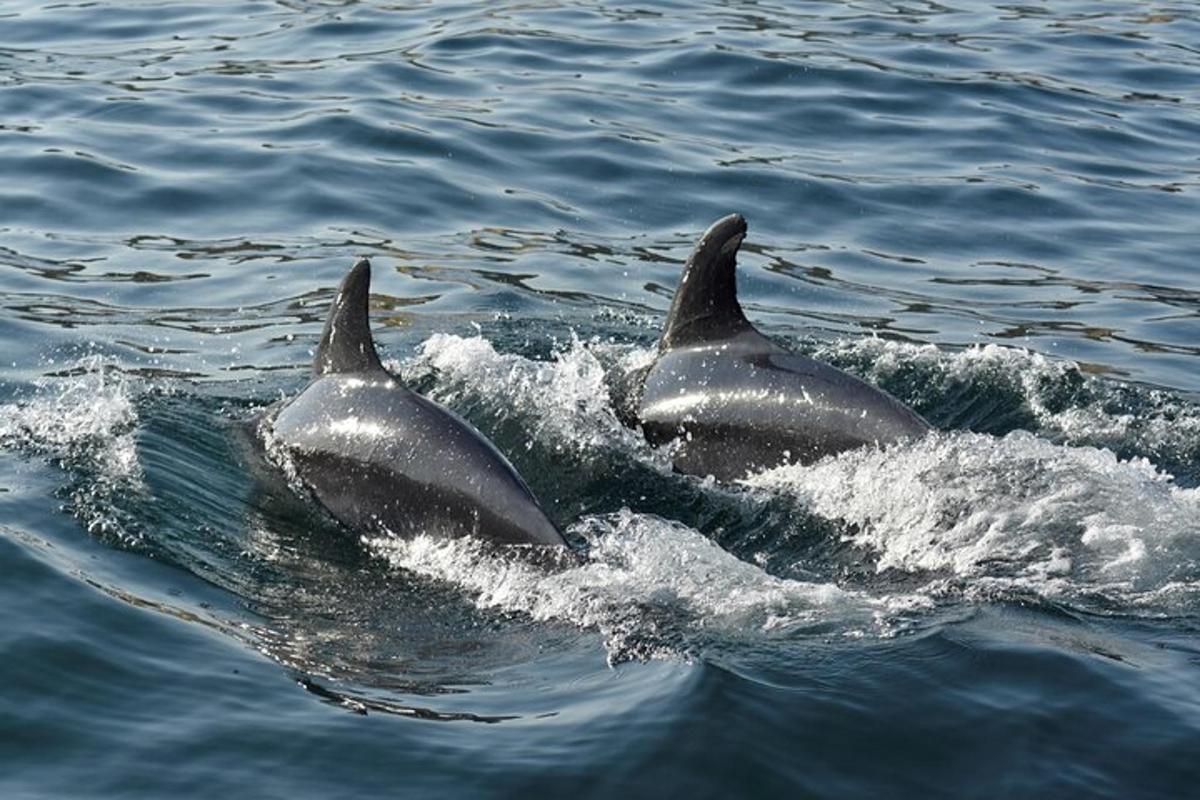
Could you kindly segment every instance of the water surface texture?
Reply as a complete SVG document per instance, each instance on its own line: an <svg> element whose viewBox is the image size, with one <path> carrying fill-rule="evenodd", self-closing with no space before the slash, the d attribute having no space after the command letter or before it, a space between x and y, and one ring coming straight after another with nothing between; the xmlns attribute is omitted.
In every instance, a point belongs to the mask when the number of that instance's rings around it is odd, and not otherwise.
<svg viewBox="0 0 1200 800"><path fill-rule="evenodd" d="M322 797L1188 797L1200 782L1200 9L1187 2L520 3L287 2L11 2L0 5L0 749L0 797ZM252 458L241 431L255 412L302 387L334 287L357 255L375 262L372 322L387 364L415 388L467 417L506 452L584 557L577 566L550 572L471 542L356 540ZM710 221L736 210L751 224L740 262L740 297L763 332L886 388L939 428L929 440L770 471L730 487L682 475L615 416L613 391L651 356L684 256Z"/></svg>

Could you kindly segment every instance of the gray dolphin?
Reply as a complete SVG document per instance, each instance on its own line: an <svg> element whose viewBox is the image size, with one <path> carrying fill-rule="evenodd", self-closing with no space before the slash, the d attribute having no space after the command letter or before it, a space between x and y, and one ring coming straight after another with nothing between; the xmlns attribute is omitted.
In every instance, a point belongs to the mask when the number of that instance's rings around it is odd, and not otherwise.
<svg viewBox="0 0 1200 800"><path fill-rule="evenodd" d="M470 535L505 544L566 545L562 536L514 468L489 440L460 417L409 389L383 368L374 346L368 319L370 264L361 258L345 277L334 300L314 362L312 380L300 394L271 413L261 423L264 438L285 450L298 478L334 517L356 531L406 537L422 533L453 537Z"/></svg>
<svg viewBox="0 0 1200 800"><path fill-rule="evenodd" d="M736 298L736 254L748 228L742 215L732 214L709 226L685 264L654 362L645 373L636 403L636 418L649 442L655 446L680 439L673 466L681 472L734 481L750 472L792 462L809 463L821 457L869 444L885 444L926 434L929 424L889 394L827 364L790 352L759 333L747 320Z"/></svg>

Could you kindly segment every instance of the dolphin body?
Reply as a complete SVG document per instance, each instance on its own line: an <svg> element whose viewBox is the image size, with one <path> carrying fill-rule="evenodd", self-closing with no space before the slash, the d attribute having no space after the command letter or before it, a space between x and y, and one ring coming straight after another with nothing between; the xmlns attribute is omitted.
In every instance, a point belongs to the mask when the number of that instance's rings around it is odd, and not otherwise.
<svg viewBox="0 0 1200 800"><path fill-rule="evenodd" d="M472 535L499 543L565 546L565 540L511 464L488 439L460 417L409 389L383 368L375 349L368 322L370 263L361 258L344 278L332 305L314 362L312 380L302 392L260 421L260 433L270 447L282 447L298 478L336 519L358 532L407 537L423 533L453 537Z"/></svg>
<svg viewBox="0 0 1200 800"><path fill-rule="evenodd" d="M735 257L748 228L742 215L732 214L713 223L701 238L685 264L654 362L644 374L639 397L634 397L636 419L648 441L655 446L679 439L673 467L680 472L733 481L753 472L787 463L810 463L822 457L866 445L880 445L920 436L931 430L928 423L889 394L825 363L790 352L762 335L748 322L736 297Z"/></svg>

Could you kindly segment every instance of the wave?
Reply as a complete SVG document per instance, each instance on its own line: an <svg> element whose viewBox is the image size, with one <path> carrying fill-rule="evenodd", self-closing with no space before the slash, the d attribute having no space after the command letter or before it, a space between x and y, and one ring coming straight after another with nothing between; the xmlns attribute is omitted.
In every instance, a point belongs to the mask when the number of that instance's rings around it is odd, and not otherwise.
<svg viewBox="0 0 1200 800"><path fill-rule="evenodd" d="M536 361L517 354L501 354L487 338L436 334L423 342L415 359L387 364L411 386L433 381L427 393L431 398L452 406L466 405L496 417L519 416L530 437L525 443L526 450L540 444L558 452L568 451L581 456L617 449L638 453L647 461L666 467L668 461L651 450L638 433L622 424L616 416L609 388L610 373L630 370L647 360L651 351L573 338L568 345L553 352L550 361Z"/></svg>
<svg viewBox="0 0 1200 800"><path fill-rule="evenodd" d="M611 659L689 655L741 637L892 635L944 600L1034 597L1103 613L1190 614L1200 605L1200 491L1182 484L1147 452L1187 453L1200 413L1180 394L1084 375L1076 365L994 345L952 353L930 346L868 340L821 345L817 353L889 389L908 402L978 409L978 397L1004 395L1004 413L1028 413L1031 428L992 433L948 429L907 445L848 452L813 464L770 470L732 488L670 472L669 453L655 450L617 418L610 387L653 358L649 348L572 338L544 361L499 351L487 338L436 334L425 341L414 358L389 365L422 391L526 448L525 461L543 472L566 456L575 463L550 482L552 501L576 492L567 534L586 546L582 562L552 573L474 541L370 540L368 549L395 567L436 579L465 592L477 607L600 630ZM147 523L174 533L150 536L162 547L213 548L226 537L187 533L195 519L210 529L241 523L176 475L173 463L202 459L218 473L229 454L194 440L210 430L204 410L182 449L157 447L139 461L138 433L152 441L178 422L151 403L139 418L139 387L101 358L88 358L58 377L47 377L0 408L0 447L49 457L68 471L67 506L91 532L125 543L138 542ZM155 505L169 520L150 514L145 495L177 484L194 494ZM205 517L187 509L203 499L212 505ZM221 569L241 569L235 559L216 559ZM1119 411L1119 401L1138 406L1138 413Z"/></svg>
<svg viewBox="0 0 1200 800"><path fill-rule="evenodd" d="M818 344L812 354L850 370L906 400L946 427L962 427L993 433L1006 433L1021 426L1062 444L1107 447L1123 457L1142 456L1190 481L1200 480L1200 405L1177 392L1091 374L1074 362L1054 359L1028 350L991 344L955 351L945 350L931 344L917 344L868 338Z"/></svg>
<svg viewBox="0 0 1200 800"><path fill-rule="evenodd" d="M814 583L778 578L727 553L701 533L682 524L625 510L609 515L584 518L568 531L587 541L586 557L577 565L551 572L518 556L500 553L475 539L446 540L423 536L410 540L379 538L365 540L368 547L396 568L453 584L471 595L479 608L526 615L537 620L558 620L601 632L610 660L688 656L718 640L804 635L891 635L906 612L926 602L910 595L880 599L828 583Z"/></svg>
<svg viewBox="0 0 1200 800"><path fill-rule="evenodd" d="M132 542L138 539L130 520L114 511L114 500L120 492L139 491L143 486L143 474L137 453L135 429L139 419L129 378L99 356L89 356L76 363L63 377L40 377L24 395L0 406L0 448L46 456L73 473L73 481L63 490L69 509L85 524L90 533Z"/></svg>
<svg viewBox="0 0 1200 800"><path fill-rule="evenodd" d="M788 493L817 514L846 523L845 538L874 555L877 572L930 573L926 592L936 593L952 586L972 597L985 597L998 590L1031 591L1044 598L1086 602L1089 608L1100 608L1096 601L1158 608L1163 611L1194 609L1200 594L1200 490L1183 488L1143 457L1124 461L1107 449L1059 445L1019 430L1000 437L967 432L936 433L916 442L880 449L860 449L822 460L812 466L784 466L744 481L755 492Z"/></svg>
<svg viewBox="0 0 1200 800"><path fill-rule="evenodd" d="M1087 374L1077 364L1018 349L990 345L957 351L877 339L820 343L811 353L855 372L922 409L940 408L943 418L986 431L949 430L908 446L852 451L808 467L790 466L747 480L753 503L788 496L818 517L836 522L846 544L872 554L879 575L911 573L926 577L925 594L984 597L1023 592L1054 600L1075 600L1092 609L1131 607L1160 614L1193 609L1200 586L1200 499L1168 469L1180 468L1189 482L1200 447L1200 408L1178 393ZM430 393L444 401L472 406L486 398L491 415L519 418L543 446L585 452L615 448L669 476L669 454L654 450L616 418L607 388L654 357L648 348L573 339L545 362L497 352L487 339L437 335L423 342L419 357L401 366L408 377L434 381ZM674 475L720 501L738 502L721 486ZM761 564L754 548L723 540L722 544ZM746 538L764 541L760 531Z"/></svg>

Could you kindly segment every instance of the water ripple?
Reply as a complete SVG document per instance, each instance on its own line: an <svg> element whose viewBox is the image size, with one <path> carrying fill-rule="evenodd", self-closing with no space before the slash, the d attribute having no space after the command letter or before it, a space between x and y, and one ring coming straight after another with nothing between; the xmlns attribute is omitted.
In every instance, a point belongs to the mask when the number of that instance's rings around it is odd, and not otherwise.
<svg viewBox="0 0 1200 800"><path fill-rule="evenodd" d="M1184 3L855 0L849 2L421 3L285 0L17 3L0 8L0 398L0 558L4 565L0 733L0 794L131 796L353 794L357 796L567 794L644 796L655 785L698 796L958 796L987 793L1180 797L1196 784L1196 487L1200 480L1200 300L1193 261L1200 250L1200 12ZM546 575L460 543L355 543L244 453L238 424L303 384L334 286L356 256L375 259L371 318L383 353L411 384L465 414L511 456L553 515L588 552L581 566ZM679 475L615 413L628 372L649 357L684 259L701 229L732 210L750 219L738 274L741 301L763 331L876 382L928 416L943 432L906 450L866 451L729 488Z"/></svg>

